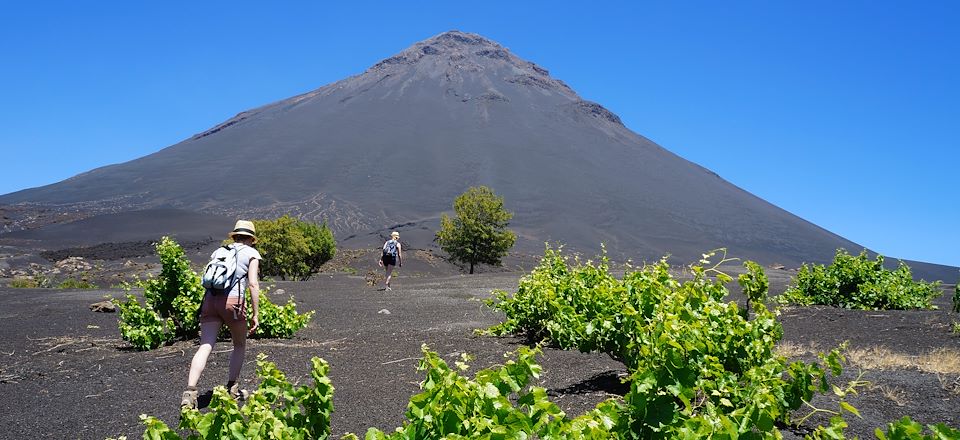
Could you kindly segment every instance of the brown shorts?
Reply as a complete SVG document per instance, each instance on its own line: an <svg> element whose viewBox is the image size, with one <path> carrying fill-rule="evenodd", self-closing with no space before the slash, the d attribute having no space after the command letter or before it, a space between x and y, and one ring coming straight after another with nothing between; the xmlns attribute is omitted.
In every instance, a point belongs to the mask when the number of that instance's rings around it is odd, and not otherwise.
<svg viewBox="0 0 960 440"><path fill-rule="evenodd" d="M218 322L226 324L237 321L246 321L245 308L240 305L240 297L229 297L226 295L218 295L206 294L202 304L199 323L210 322Z"/></svg>

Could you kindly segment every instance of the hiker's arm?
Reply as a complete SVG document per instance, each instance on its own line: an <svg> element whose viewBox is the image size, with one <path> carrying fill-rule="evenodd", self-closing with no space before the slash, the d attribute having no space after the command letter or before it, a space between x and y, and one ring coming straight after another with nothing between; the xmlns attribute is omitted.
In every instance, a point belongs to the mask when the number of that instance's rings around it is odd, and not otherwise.
<svg viewBox="0 0 960 440"><path fill-rule="evenodd" d="M256 330L259 324L259 260L255 258L252 258L249 263L247 275L248 281L248 286L251 294L252 316L252 324L248 331L250 335Z"/></svg>
<svg viewBox="0 0 960 440"><path fill-rule="evenodd" d="M398 267L402 267L402 247L399 241L397 241L397 261Z"/></svg>

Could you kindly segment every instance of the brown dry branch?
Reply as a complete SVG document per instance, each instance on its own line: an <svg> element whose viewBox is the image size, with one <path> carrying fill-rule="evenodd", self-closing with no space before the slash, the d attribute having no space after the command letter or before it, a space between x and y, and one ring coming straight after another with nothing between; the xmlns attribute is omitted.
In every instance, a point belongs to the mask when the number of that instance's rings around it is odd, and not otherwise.
<svg viewBox="0 0 960 440"><path fill-rule="evenodd" d="M56 350L60 348L75 345L81 345L90 344L90 347L82 349L74 350L74 352L84 351L89 349L117 341L112 338L94 338L83 336L78 337L62 336L57 337L48 337L36 339L27 338L33 341L38 341L38 345L48 348L32 353L33 356L40 354Z"/></svg>
<svg viewBox="0 0 960 440"><path fill-rule="evenodd" d="M318 341L310 340L298 342L288 341L279 341L269 340L257 341L256 344L259 347L269 347L292 348L313 348L339 344L349 339L345 337L339 339L323 341Z"/></svg>
<svg viewBox="0 0 960 440"><path fill-rule="evenodd" d="M22 377L16 374L0 374L0 383L19 383L16 381Z"/></svg>
<svg viewBox="0 0 960 440"><path fill-rule="evenodd" d="M947 391L955 395L960 395L960 376L952 379L950 376L945 376L937 373L937 378L940 385L942 389Z"/></svg>
<svg viewBox="0 0 960 440"><path fill-rule="evenodd" d="M900 407L904 406L908 401L908 400L904 391L896 387L880 384L878 385L874 384L867 388L871 391L879 391L883 396L885 398Z"/></svg>

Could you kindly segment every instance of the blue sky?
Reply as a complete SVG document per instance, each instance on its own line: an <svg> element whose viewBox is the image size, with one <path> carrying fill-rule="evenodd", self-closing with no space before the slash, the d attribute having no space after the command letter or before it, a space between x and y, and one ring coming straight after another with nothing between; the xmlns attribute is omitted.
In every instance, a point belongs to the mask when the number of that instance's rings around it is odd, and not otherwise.
<svg viewBox="0 0 960 440"><path fill-rule="evenodd" d="M180 2L16 2L0 10L0 147L7 164L0 180L0 194L53 183L90 169L141 157L196 134L244 110L302 93L354 74L420 40L451 29L479 33L502 44L521 57L540 64L579 93L617 113L628 127L687 159L711 169L729 181L809 221L885 255L960 266L960 140L960 1L814 1L796 2L744 1L726 2L376 2L358 6L317 2Z"/></svg>

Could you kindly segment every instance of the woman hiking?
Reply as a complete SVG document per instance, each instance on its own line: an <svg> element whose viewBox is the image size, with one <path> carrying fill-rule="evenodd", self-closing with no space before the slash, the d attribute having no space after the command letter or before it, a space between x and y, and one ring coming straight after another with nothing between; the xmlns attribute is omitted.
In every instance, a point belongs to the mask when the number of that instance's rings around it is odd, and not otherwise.
<svg viewBox="0 0 960 440"><path fill-rule="evenodd" d="M259 262L262 258L259 252L253 247L257 240L254 223L240 219L228 236L235 242L226 247L232 256L235 251L236 267L230 286L220 293L208 288L202 301L200 315L200 345L191 363L186 389L183 393L181 407L196 408L198 394L197 385L215 343L222 324L229 328L233 349L230 357L229 372L226 386L231 396L237 399L245 399L249 393L237 384L244 361L247 336L253 334L259 324ZM251 294L251 324L248 329L247 321L248 309L244 299L244 293L248 286ZM222 252L224 247L213 253Z"/></svg>
<svg viewBox="0 0 960 440"><path fill-rule="evenodd" d="M385 242L382 248L381 256L377 263L385 269L385 290L388 291L392 290L390 286L392 276L392 272L395 266L399 267L402 266L402 247L399 241L399 234L396 230L391 233L391 239Z"/></svg>

